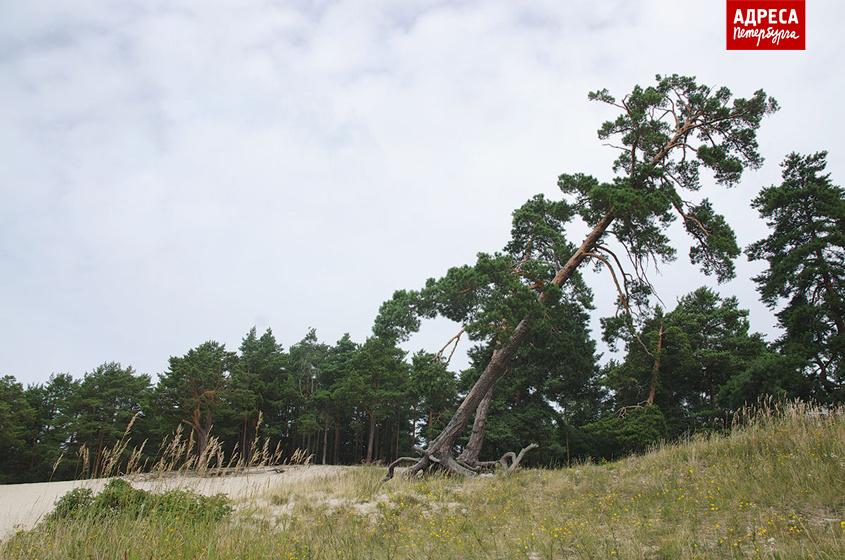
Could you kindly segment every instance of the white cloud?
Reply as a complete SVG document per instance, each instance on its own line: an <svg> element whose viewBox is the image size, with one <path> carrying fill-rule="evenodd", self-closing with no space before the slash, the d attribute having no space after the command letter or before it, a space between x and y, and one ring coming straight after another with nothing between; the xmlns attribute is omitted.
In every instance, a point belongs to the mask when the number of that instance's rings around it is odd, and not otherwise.
<svg viewBox="0 0 845 560"><path fill-rule="evenodd" d="M379 304L399 288L411 288L506 242L511 210L538 191L555 197L558 173L583 171L607 178L614 154L596 139L595 130L613 113L585 99L588 91L606 87L619 96L658 73L690 74L746 97L762 86L785 107L761 130L761 148L769 163L739 188L713 200L733 220L742 245L759 238L765 230L747 204L760 186L779 182L778 163L788 151L831 150L829 169L839 183L845 175L845 156L836 152L840 117L833 111L843 78L834 69L843 38L835 29L844 9L831 1L814 3L805 53L724 51L724 7L702 0L674 4L663 2L402 2L372 1L325 3L253 2L106 2L91 0L64 7L54 2L28 2L0 7L0 197L0 287L4 317L0 371L28 382L44 381L53 370L80 374L107 360L119 360L149 374L164 370L168 358L211 338L235 347L251 326L270 327L287 347L313 326L329 342L349 331L357 341L366 337ZM748 280L756 265L740 264L740 278L720 290L740 295L742 305L753 309L752 328L771 331L771 314L761 307ZM705 281L680 261L663 269L666 304Z"/></svg>

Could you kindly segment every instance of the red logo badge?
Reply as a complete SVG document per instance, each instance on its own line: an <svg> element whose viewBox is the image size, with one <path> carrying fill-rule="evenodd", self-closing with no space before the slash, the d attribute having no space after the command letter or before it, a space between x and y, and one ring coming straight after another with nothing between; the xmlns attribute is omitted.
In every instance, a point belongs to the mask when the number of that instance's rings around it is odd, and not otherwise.
<svg viewBox="0 0 845 560"><path fill-rule="evenodd" d="M726 36L727 50L805 50L805 0L727 0L726 19L727 27Z"/></svg>

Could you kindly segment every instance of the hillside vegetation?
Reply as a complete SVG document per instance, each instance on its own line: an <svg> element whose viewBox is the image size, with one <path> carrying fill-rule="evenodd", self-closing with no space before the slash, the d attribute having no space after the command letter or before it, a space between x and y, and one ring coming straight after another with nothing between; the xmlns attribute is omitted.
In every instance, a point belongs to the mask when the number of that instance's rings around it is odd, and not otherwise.
<svg viewBox="0 0 845 560"><path fill-rule="evenodd" d="M437 476L408 480L400 477L381 485L384 469L373 467L354 468L297 486L276 486L269 494L236 504L233 513L221 517L219 503L205 515L195 508L189 516L183 507L143 508L121 506L120 500L111 499L109 509L76 509L72 515L54 515L31 531L18 533L0 547L0 557L13 559L152 558L253 559L257 558L316 559L528 558L532 559L643 558L845 558L845 414L841 408L829 411L798 403L744 414L741 425L725 436L697 437L683 443L659 447L646 454L606 464L585 463L558 470L533 469L472 479Z"/></svg>

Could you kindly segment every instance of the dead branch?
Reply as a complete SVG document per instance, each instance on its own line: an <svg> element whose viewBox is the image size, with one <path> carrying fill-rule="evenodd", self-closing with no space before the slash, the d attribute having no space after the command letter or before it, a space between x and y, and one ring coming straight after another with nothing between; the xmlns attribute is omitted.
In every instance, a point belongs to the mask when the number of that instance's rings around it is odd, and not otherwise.
<svg viewBox="0 0 845 560"><path fill-rule="evenodd" d="M446 359L445 364L449 363L453 355L456 350L461 335L465 332L465 328L461 328L461 330L446 343L435 355L435 360L439 363L443 363L442 358L444 352L449 345L453 345L450 353L448 358Z"/></svg>
<svg viewBox="0 0 845 560"><path fill-rule="evenodd" d="M456 462L467 469L472 471L479 472L483 469L483 465L478 461L471 463L461 459L460 457L456 457Z"/></svg>
<svg viewBox="0 0 845 560"><path fill-rule="evenodd" d="M595 258L604 263L610 271L622 304L627 312L630 314L630 310L628 304L627 290L624 291L620 285L613 267L607 259L602 256L592 252L588 252L585 256Z"/></svg>
<svg viewBox="0 0 845 560"><path fill-rule="evenodd" d="M628 279L633 277L632 275L626 272L619 259L614 252L605 246L596 243L595 249L603 252L608 254L613 257L614 261L622 276L623 286L625 289L625 300L629 299L630 295L628 291Z"/></svg>
<svg viewBox="0 0 845 560"><path fill-rule="evenodd" d="M421 453L424 457L402 457L398 458L388 465L388 472L382 480L382 484L394 478L395 469L400 465L406 463L415 463L414 467L408 472L408 476L412 477L421 471L427 471L434 470L450 472L467 476L478 476L482 470L498 467L506 468L509 473L517 470L526 453L540 446L532 442L517 454L513 452L507 452L497 461L480 461L468 462L455 458L450 455L446 458L445 464L431 453L415 445L414 450Z"/></svg>
<svg viewBox="0 0 845 560"><path fill-rule="evenodd" d="M614 415L620 418L624 418L628 411L630 410L642 408L649 403L647 401L643 401L635 405L630 405L622 407L613 413Z"/></svg>

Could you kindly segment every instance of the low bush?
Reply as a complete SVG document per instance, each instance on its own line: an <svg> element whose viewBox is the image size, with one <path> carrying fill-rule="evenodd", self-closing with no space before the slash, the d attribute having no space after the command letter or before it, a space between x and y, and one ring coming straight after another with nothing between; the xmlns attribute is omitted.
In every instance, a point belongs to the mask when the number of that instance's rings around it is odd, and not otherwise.
<svg viewBox="0 0 845 560"><path fill-rule="evenodd" d="M189 490L172 490L159 494L133 488L128 481L121 479L112 479L96 497L91 490L86 488L78 488L69 492L57 500L54 511L45 518L46 522L84 517L96 518L111 515L122 515L136 518L141 517L185 517L197 520L219 521L228 518L232 512L230 500L224 495L204 496Z"/></svg>

